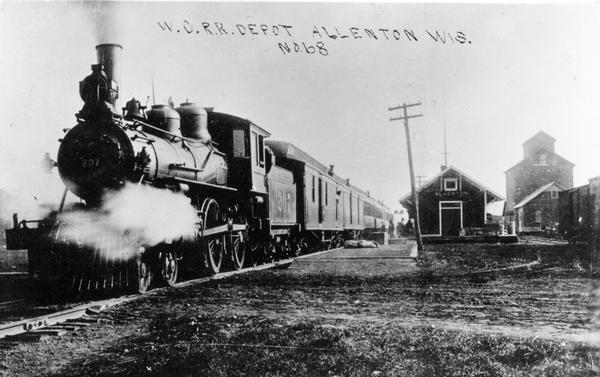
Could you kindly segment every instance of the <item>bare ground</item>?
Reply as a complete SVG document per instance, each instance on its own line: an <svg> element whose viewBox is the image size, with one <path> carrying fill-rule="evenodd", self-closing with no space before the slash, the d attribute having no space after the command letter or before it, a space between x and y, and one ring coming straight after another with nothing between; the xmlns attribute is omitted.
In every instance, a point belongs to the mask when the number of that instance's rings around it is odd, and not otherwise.
<svg viewBox="0 0 600 377"><path fill-rule="evenodd" d="M417 267L407 256L408 252L390 248L335 251L295 262L289 269L264 271L235 276L224 281L161 292L102 313L105 322L63 337L32 344L3 343L0 350L0 375L80 375L225 376L577 376L596 375L598 350L585 341L597 327L598 299L593 290L595 282L587 275L586 250L566 245L439 245L426 254L426 267ZM540 267L482 274L476 271L524 264L540 260Z"/></svg>

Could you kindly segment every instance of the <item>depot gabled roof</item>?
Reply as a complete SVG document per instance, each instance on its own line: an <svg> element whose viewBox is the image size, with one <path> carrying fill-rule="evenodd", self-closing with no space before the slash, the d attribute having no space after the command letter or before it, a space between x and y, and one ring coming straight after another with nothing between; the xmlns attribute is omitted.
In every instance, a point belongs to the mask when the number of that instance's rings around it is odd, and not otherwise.
<svg viewBox="0 0 600 377"><path fill-rule="evenodd" d="M566 189L565 188L555 182L551 182L542 186L541 186L537 189L527 196L517 204L513 207L516 208L514 209L522 207L532 200L539 196L542 193L547 191L554 186L560 190L558 191L562 191Z"/></svg>
<svg viewBox="0 0 600 377"><path fill-rule="evenodd" d="M417 189L417 194L428 187L433 184L438 184L440 177L451 171L455 172L461 176L474 186L477 187L483 191L486 191L490 194L496 198L493 200L503 200L504 198L499 194L490 189L486 186L478 182L474 179L457 168L453 166L448 166L448 167L436 175ZM408 193L400 199L400 203L403 203L411 199L411 193Z"/></svg>

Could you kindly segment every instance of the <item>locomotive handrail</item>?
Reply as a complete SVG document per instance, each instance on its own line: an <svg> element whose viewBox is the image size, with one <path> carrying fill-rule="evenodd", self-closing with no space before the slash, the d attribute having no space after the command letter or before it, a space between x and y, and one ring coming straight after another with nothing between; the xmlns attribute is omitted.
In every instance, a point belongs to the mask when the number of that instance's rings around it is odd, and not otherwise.
<svg viewBox="0 0 600 377"><path fill-rule="evenodd" d="M27 224L34 223L39 224L45 222L45 220L21 220L18 225L18 228L21 229L29 229L27 226Z"/></svg>
<svg viewBox="0 0 600 377"><path fill-rule="evenodd" d="M171 163L173 164L169 164L169 169L174 170L179 170L197 172L202 172L205 170L202 168L189 167L184 165L179 164L175 164Z"/></svg>
<svg viewBox="0 0 600 377"><path fill-rule="evenodd" d="M155 140L153 140L143 136L140 136L136 134L130 139L133 141L134 141L138 139L146 140L148 144L150 144L154 143Z"/></svg>
<svg viewBox="0 0 600 377"><path fill-rule="evenodd" d="M189 142L194 143L205 143L205 142L188 138L169 132L157 127L151 125L145 122L143 122L139 120L133 120L133 124L140 125L156 130L173 137L179 139Z"/></svg>
<svg viewBox="0 0 600 377"><path fill-rule="evenodd" d="M176 181L196 185L204 186L209 188L220 189L232 192L236 192L239 190L237 189L226 186L217 185L204 182L197 181L178 177L177 177L172 178Z"/></svg>
<svg viewBox="0 0 600 377"><path fill-rule="evenodd" d="M28 220L22 219L24 220L19 221L18 216L15 212L13 215L13 229L28 229L27 224L31 223L35 223L38 224L46 222L48 220L42 220L44 219L38 220Z"/></svg>

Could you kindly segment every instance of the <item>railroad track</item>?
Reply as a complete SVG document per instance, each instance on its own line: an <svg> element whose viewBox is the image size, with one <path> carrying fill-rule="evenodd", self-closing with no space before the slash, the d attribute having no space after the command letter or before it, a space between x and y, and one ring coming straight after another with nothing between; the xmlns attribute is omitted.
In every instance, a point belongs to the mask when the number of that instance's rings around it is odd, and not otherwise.
<svg viewBox="0 0 600 377"><path fill-rule="evenodd" d="M522 236L518 242L522 244L535 245L565 245L569 243L566 240L553 238L549 238L536 236Z"/></svg>
<svg viewBox="0 0 600 377"><path fill-rule="evenodd" d="M20 320L0 325L0 339L8 338L12 340L37 340L50 336L59 336L100 321L95 315L106 309L116 305L154 295L165 290L170 287L162 287L150 291L144 294L133 294L110 299L100 300L73 307L69 309L37 317ZM289 266L295 260L292 258L278 261L258 266L245 268L240 270L224 272L208 277L204 277L177 283L175 289L222 279L239 274L262 270ZM23 300L15 300L2 303L0 305L11 305ZM331 249L324 252L329 252L338 249Z"/></svg>
<svg viewBox="0 0 600 377"><path fill-rule="evenodd" d="M0 302L0 309L11 306L18 305L22 304L26 302L26 299L16 299L8 301Z"/></svg>

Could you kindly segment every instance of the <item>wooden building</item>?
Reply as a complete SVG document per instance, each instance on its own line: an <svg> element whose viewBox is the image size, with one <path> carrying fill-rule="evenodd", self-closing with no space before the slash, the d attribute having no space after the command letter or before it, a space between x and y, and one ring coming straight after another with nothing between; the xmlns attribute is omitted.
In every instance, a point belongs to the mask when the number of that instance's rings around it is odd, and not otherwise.
<svg viewBox="0 0 600 377"><path fill-rule="evenodd" d="M541 130L523 143L523 159L518 163L505 171L506 181L506 193L507 197L505 218L508 222L515 221L517 230L523 231L534 226L541 230L541 225L556 221L558 217L558 205L552 205L552 199L547 203L551 206L543 210L538 208L538 217L536 222L535 211L532 219L525 214L527 206L522 202L536 192L536 197L547 189L547 185L554 183L563 190L573 187L573 170L574 164L555 153L555 139ZM519 203L523 217L520 219L516 207ZM545 201L542 199L537 199L536 203ZM519 221L524 220L526 224ZM555 195L554 199L559 198ZM536 223L540 225L531 225Z"/></svg>
<svg viewBox="0 0 600 377"><path fill-rule="evenodd" d="M487 220L486 208L490 203L503 199L500 195L494 192L456 168L450 166L443 169L440 173L417 189L418 194L421 232L423 236L453 236L482 234ZM415 210L411 194L410 192L399 201L408 211L411 218L415 218Z"/></svg>
<svg viewBox="0 0 600 377"><path fill-rule="evenodd" d="M517 219L517 229L518 233L525 232L543 230L546 226L555 227L559 220L559 192L564 191L563 187L554 182L551 182L540 187L514 206L515 215Z"/></svg>

